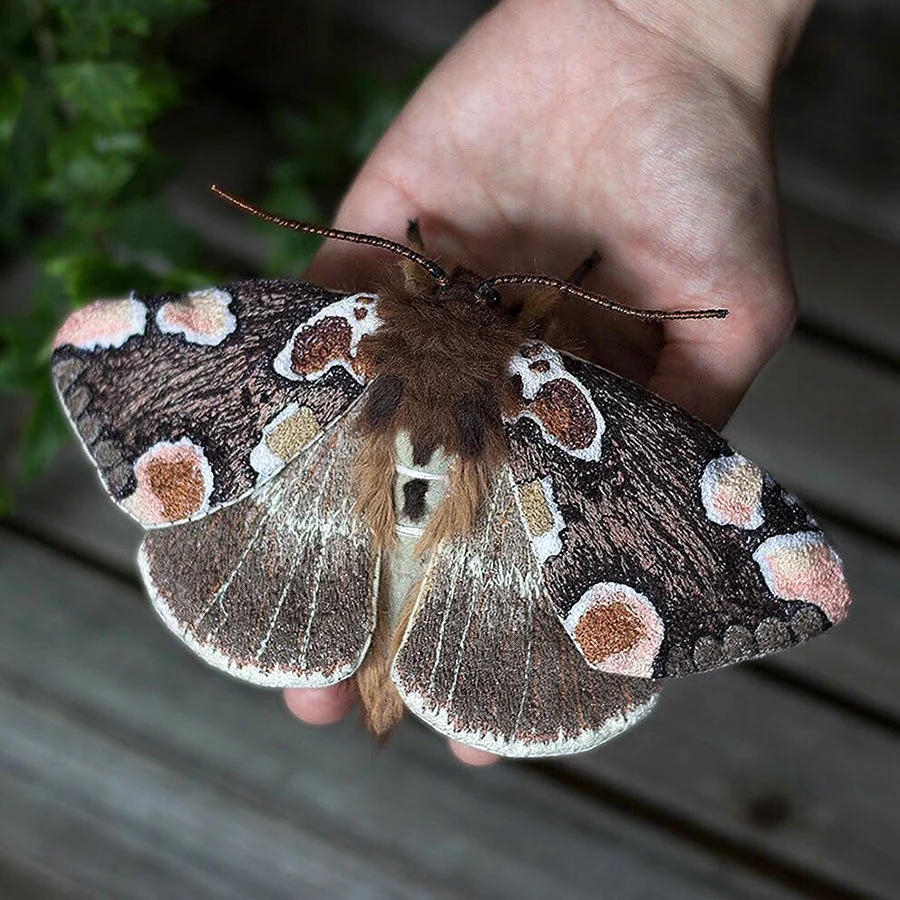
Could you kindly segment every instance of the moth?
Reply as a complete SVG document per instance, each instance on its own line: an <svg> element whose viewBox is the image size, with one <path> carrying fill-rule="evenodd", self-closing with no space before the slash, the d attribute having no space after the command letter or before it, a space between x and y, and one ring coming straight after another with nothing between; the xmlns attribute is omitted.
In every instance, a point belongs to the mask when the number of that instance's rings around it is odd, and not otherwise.
<svg viewBox="0 0 900 900"><path fill-rule="evenodd" d="M275 688L325 686L355 677L365 720L375 734L386 735L407 709L447 737L506 757L556 755L588 750L630 728L651 710L663 681L768 654L814 637L846 616L850 598L839 557L802 504L709 427L644 388L569 353L557 339L559 299L569 294L647 320L723 317L725 310L633 310L565 281L538 275L481 276L460 266L448 272L426 256L414 222L407 246L378 237L306 225L263 212L214 188L222 197L270 222L336 239L375 245L402 257L391 281L373 293L345 293L291 280L250 280L199 291L99 301L72 313L56 335L51 371L63 407L114 501L148 530L139 552L139 569L154 607L166 625L206 662L248 682ZM499 288L525 284L529 296L511 301Z"/></svg>

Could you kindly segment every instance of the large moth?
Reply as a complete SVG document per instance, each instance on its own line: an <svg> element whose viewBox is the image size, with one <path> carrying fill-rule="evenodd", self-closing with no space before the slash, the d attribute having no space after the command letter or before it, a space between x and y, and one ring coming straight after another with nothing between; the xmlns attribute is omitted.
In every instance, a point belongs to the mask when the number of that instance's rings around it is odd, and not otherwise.
<svg viewBox="0 0 900 900"><path fill-rule="evenodd" d="M627 309L572 284L540 276L480 276L459 266L448 274L425 255L414 226L409 245L282 220L224 196L270 221L334 238L374 244L402 256L394 281L374 293L342 293L295 281L253 280L189 293L98 301L72 314L57 334L51 369L62 404L112 498L148 530L138 556L143 581L162 620L205 661L241 679L271 687L325 686L356 677L364 716L375 733L386 734L407 708L445 736L505 756L557 755L591 749L639 721L653 706L662 680L746 660L803 642L845 617L850 600L839 558L802 504L700 421L641 387L566 352L554 338L557 300L567 292L646 319L722 316L725 311L643 311ZM501 298L499 286L532 284L524 301Z"/></svg>

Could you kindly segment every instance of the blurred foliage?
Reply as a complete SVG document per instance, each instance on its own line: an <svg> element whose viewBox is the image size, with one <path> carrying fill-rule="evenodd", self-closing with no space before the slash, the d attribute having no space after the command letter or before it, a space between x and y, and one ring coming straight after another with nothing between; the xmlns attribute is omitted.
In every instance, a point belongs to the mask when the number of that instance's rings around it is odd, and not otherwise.
<svg viewBox="0 0 900 900"><path fill-rule="evenodd" d="M183 290L227 278L228 261L215 257L201 237L175 221L162 199L162 189L177 167L152 143L150 126L167 110L190 101L190 83L165 57L166 37L174 26L209 9L211 0L6 0L0 12L0 244L5 265L27 252L40 265L26 311L0 320L0 392L28 395L31 412L19 435L19 480L34 478L69 434L52 391L47 368L53 334L67 311L98 297L120 295L134 288L144 291ZM285 215L322 221L351 175L400 106L420 73L415 71L403 84L387 83L351 69L339 90L304 106L272 110L271 127L279 155L271 162L266 203ZM300 272L312 254L317 240L267 227L271 251L264 267L270 273ZM9 492L0 490L0 506Z"/></svg>
<svg viewBox="0 0 900 900"><path fill-rule="evenodd" d="M303 109L279 107L272 112L272 129L283 150L269 168L270 189L265 200L267 207L292 218L320 222L326 221L337 197L347 186L348 178L360 165L425 73L426 65L412 66L402 79L390 81L364 71L349 71L345 83L324 102L321 98L308 102ZM312 236L285 230L274 231L267 225L271 248L265 272L274 275L301 271L308 264L320 241Z"/></svg>

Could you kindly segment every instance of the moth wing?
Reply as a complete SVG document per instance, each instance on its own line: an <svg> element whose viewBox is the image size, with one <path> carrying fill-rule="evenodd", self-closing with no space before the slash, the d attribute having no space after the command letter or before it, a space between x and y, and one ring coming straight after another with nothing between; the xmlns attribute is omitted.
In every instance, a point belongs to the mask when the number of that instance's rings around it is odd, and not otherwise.
<svg viewBox="0 0 900 900"><path fill-rule="evenodd" d="M374 630L380 561L367 527L353 515L353 462L359 442L351 415L293 461L286 471L250 496L202 520L147 532L139 554L140 570L153 604L164 623L206 662L241 679L269 687L314 687L336 683L352 675L364 657Z"/></svg>
<svg viewBox="0 0 900 900"><path fill-rule="evenodd" d="M148 529L194 520L236 501L269 479L336 420L360 394L366 381L365 366L357 354L359 340L378 326L373 295L341 295L313 285L279 280L255 280L178 295L140 296L95 302L73 313L57 332L51 364L53 379L61 402L108 492L119 505Z"/></svg>
<svg viewBox="0 0 900 900"><path fill-rule="evenodd" d="M434 552L427 567L404 635L393 662L391 676L407 708L439 732L457 741L504 756L517 757L551 756L590 750L639 722L654 704L658 690L649 680L604 674L589 667L564 632L544 588L542 574L532 554L529 539L518 515L509 471L501 470L471 535L445 540Z"/></svg>
<svg viewBox="0 0 900 900"><path fill-rule="evenodd" d="M607 672L657 678L711 669L787 648L819 633L845 617L850 600L839 557L804 507L758 467L733 450L720 435L681 409L625 379L539 342L528 342L513 360L510 370L522 404L517 414L506 417L506 431L519 508L548 592L569 635L591 666Z"/></svg>

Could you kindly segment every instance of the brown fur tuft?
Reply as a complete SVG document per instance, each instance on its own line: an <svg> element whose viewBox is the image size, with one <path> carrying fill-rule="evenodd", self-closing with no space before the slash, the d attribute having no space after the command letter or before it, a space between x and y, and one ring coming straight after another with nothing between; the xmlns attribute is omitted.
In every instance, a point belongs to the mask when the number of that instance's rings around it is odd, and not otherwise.
<svg viewBox="0 0 900 900"><path fill-rule="evenodd" d="M376 548L392 549L396 546L395 513L393 502L394 452L393 435L387 432L367 433L353 465L357 488L357 496L354 506L354 513L362 518L371 528Z"/></svg>
<svg viewBox="0 0 900 900"><path fill-rule="evenodd" d="M362 717L367 729L379 739L384 739L403 717L405 706L390 677L390 672L393 656L391 649L392 643L386 609L381 605L379 611L375 634L366 656L356 674L356 679Z"/></svg>
<svg viewBox="0 0 900 900"><path fill-rule="evenodd" d="M396 379L403 389L395 392L396 402L389 421L373 423L371 429L406 430L414 447L442 447L447 454L489 458L495 462L503 458L506 449L498 393L508 379L507 369L509 360L525 336L516 316L479 299L475 292L481 278L461 269L455 270L445 287L404 265L401 280L378 291L377 311L383 326L362 340L359 348L380 378Z"/></svg>
<svg viewBox="0 0 900 900"><path fill-rule="evenodd" d="M459 457L455 460L450 470L447 491L428 523L415 548L415 553L421 555L430 552L443 540L457 534L465 534L471 530L481 505L487 495L491 470L489 463L483 459L468 459Z"/></svg>
<svg viewBox="0 0 900 900"><path fill-rule="evenodd" d="M423 584L419 581L414 584L406 598L400 619L392 634L388 614L384 604L380 604L375 634L368 652L356 675L362 718L368 730L379 739L385 739L403 717L405 706L390 676L391 667L409 623L415 603Z"/></svg>

